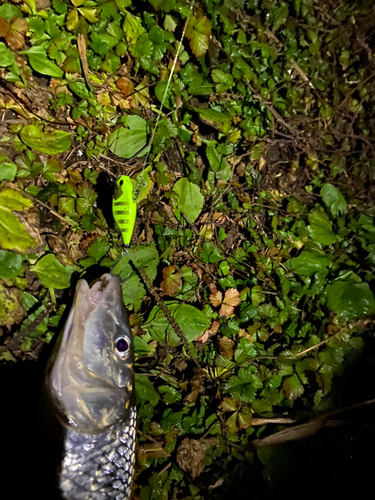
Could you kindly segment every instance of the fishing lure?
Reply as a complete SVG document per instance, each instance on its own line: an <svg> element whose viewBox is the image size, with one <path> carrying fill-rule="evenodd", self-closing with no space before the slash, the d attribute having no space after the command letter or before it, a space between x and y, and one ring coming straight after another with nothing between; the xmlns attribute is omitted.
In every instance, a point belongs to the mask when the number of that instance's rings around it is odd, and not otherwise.
<svg viewBox="0 0 375 500"><path fill-rule="evenodd" d="M136 217L136 204L132 181L129 176L122 175L116 182L114 192L112 205L113 215L116 222L121 232L124 243L127 247L130 243L134 228Z"/></svg>

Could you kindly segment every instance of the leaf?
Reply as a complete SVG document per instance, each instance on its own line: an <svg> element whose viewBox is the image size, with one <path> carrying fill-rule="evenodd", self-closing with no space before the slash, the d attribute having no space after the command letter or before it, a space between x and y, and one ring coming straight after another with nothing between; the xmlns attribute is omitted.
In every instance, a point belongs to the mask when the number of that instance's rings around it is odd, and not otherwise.
<svg viewBox="0 0 375 500"><path fill-rule="evenodd" d="M30 267L30 271L35 272L42 283L48 288L63 289L70 287L70 277L74 270L74 266L63 266L57 259L54 254L47 254L38 260L36 264Z"/></svg>
<svg viewBox="0 0 375 500"><path fill-rule="evenodd" d="M232 315L234 311L234 308L241 303L241 298L240 298L238 290L231 288L226 291L222 305L219 311L219 315L228 317Z"/></svg>
<svg viewBox="0 0 375 500"><path fill-rule="evenodd" d="M145 31L141 23L141 19L127 11L125 11L125 20L123 26L123 28L127 41L130 45L134 45L137 41L141 34L143 34Z"/></svg>
<svg viewBox="0 0 375 500"><path fill-rule="evenodd" d="M25 45L25 39L24 35L28 32L28 24L26 20L22 18L16 17L12 21L5 35L6 40L10 48L14 50L18 50Z"/></svg>
<svg viewBox="0 0 375 500"><path fill-rule="evenodd" d="M152 406L156 406L160 399L158 394L151 383L148 377L145 375L135 374L135 389L136 399L137 405L143 404L149 402Z"/></svg>
<svg viewBox="0 0 375 500"><path fill-rule="evenodd" d="M283 388L285 392L287 398L291 400L294 400L300 397L304 392L304 388L302 384L297 375L297 374L294 373L291 377L286 378L283 383Z"/></svg>
<svg viewBox="0 0 375 500"><path fill-rule="evenodd" d="M346 321L352 321L375 313L375 301L374 296L368 284L366 283L354 283L350 281L335 281L335 282L327 286L327 306L333 310L337 314L345 318Z"/></svg>
<svg viewBox="0 0 375 500"><path fill-rule="evenodd" d="M17 165L4 156L0 155L0 180L7 180L13 182L15 178L17 171Z"/></svg>
<svg viewBox="0 0 375 500"><path fill-rule="evenodd" d="M121 77L116 81L116 85L117 87L125 97L127 97L134 93L134 86L131 80L130 80L126 77Z"/></svg>
<svg viewBox="0 0 375 500"><path fill-rule="evenodd" d="M53 61L49 59L45 50L41 45L31 47L28 51L21 52L27 54L31 67L36 71L44 75L50 76L56 78L62 78L64 73ZM65 134L67 132L62 132Z"/></svg>
<svg viewBox="0 0 375 500"><path fill-rule="evenodd" d="M244 430L249 428L252 424L252 412L250 407L244 405L238 413L237 418L238 418L237 422L239 430ZM257 399L253 404L257 403Z"/></svg>
<svg viewBox="0 0 375 500"><path fill-rule="evenodd" d="M234 398L224 397L221 402L220 405L221 410L225 412L233 412L237 410L237 403L235 399Z"/></svg>
<svg viewBox="0 0 375 500"><path fill-rule="evenodd" d="M163 291L168 295L173 296L176 292L178 288L182 285L182 275L180 271L174 266L169 266L163 269L163 280L160 286Z"/></svg>
<svg viewBox="0 0 375 500"><path fill-rule="evenodd" d="M310 223L310 235L312 239L324 245L331 245L337 241L336 236L332 230L332 223L329 219L327 215L323 212L316 210L307 215Z"/></svg>
<svg viewBox="0 0 375 500"><path fill-rule="evenodd" d="M138 203L147 198L148 195L152 189L155 183L151 179L149 175L153 167L150 165L141 172L137 177L135 181L132 180L134 189L134 191L138 190L136 201Z"/></svg>
<svg viewBox="0 0 375 500"><path fill-rule="evenodd" d="M217 306L221 305L223 296L221 291L218 291L215 285L214 284L210 284L209 287L211 291L211 293L209 297L209 299L211 303L214 307L219 307Z"/></svg>
<svg viewBox="0 0 375 500"><path fill-rule="evenodd" d="M103 258L108 251L109 250L109 246L107 242L104 238L96 237L92 243L90 245L87 250L87 254L88 256L93 258L98 262Z"/></svg>
<svg viewBox="0 0 375 500"><path fill-rule="evenodd" d="M5 326L9 329L14 324L20 323L25 316L26 312L22 305L22 292L15 287L4 287L0 282L0 326Z"/></svg>
<svg viewBox="0 0 375 500"><path fill-rule="evenodd" d="M20 220L12 211L20 212L24 216L28 213L28 209L32 208L32 203L30 199L25 197L17 191L7 188L0 191L0 248L14 251L18 253L35 253L40 247L41 242L39 234L36 227L30 227L24 218L24 225Z"/></svg>
<svg viewBox="0 0 375 500"><path fill-rule="evenodd" d="M158 251L153 247L139 246L135 248L128 250L127 254L119 261L113 270L114 274L119 274L123 280L126 280L122 288L123 294L123 299L126 304L132 304L141 298L146 294L146 288L144 287L143 280L140 279L139 274L134 271L134 266L138 269L143 268L152 283L155 278L157 273L157 268L159 261Z"/></svg>
<svg viewBox="0 0 375 500"><path fill-rule="evenodd" d="M124 118L123 122L124 126L117 129L111 133L108 142L111 152L117 156L123 158L131 158L141 151L147 145L147 121L136 115L129 115Z"/></svg>
<svg viewBox="0 0 375 500"><path fill-rule="evenodd" d="M192 110L196 112L199 116L202 122L216 129L220 132L224 134L228 133L231 127L231 121L230 116L224 113L215 110L210 108L192 108Z"/></svg>
<svg viewBox="0 0 375 500"><path fill-rule="evenodd" d="M6 46L3 42L0 42L0 67L6 67L10 66L15 63L15 59L12 53Z"/></svg>
<svg viewBox="0 0 375 500"><path fill-rule="evenodd" d="M50 129L43 130L42 127L35 125L25 125L20 132L20 138L26 145L40 152L52 155L64 152L70 149L71 145L71 134L62 130Z"/></svg>
<svg viewBox="0 0 375 500"><path fill-rule="evenodd" d="M172 191L178 194L178 198L177 207L173 211L176 216L181 222L185 220L181 216L181 212L186 215L190 222L194 222L198 218L203 206L204 198L198 186L190 181L186 178L180 178L175 184Z"/></svg>
<svg viewBox="0 0 375 500"><path fill-rule="evenodd" d="M173 318L174 318L184 334L188 342L194 341L208 328L210 321L200 310L190 305L178 302L165 302ZM141 327L149 332L153 339L159 342L165 342L168 338L170 346L177 345L180 341L163 312L157 305L152 310L145 324Z"/></svg>
<svg viewBox="0 0 375 500"><path fill-rule="evenodd" d="M326 182L321 189L320 193L324 202L331 213L335 217L342 215L347 214L347 204L344 197L338 189L334 186Z"/></svg>
<svg viewBox="0 0 375 500"><path fill-rule="evenodd" d="M241 401L247 403L251 403L254 399L257 390L262 386L254 376L254 372L256 371L256 367L247 366L239 369L237 376L232 376L226 384L225 389L234 397Z"/></svg>
<svg viewBox="0 0 375 500"><path fill-rule="evenodd" d="M0 250L0 277L7 278L14 278L22 268L22 256L15 253L4 250Z"/></svg>
<svg viewBox="0 0 375 500"><path fill-rule="evenodd" d="M211 24L208 18L203 15L200 13L196 16L190 15L187 23L185 35L190 41L190 47L192 51L197 58L203 56L207 51L211 34Z"/></svg>
<svg viewBox="0 0 375 500"><path fill-rule="evenodd" d="M229 359L233 358L234 352L234 344L233 340L232 340L227 337L220 337L218 340L220 352L223 357L227 359Z"/></svg>
<svg viewBox="0 0 375 500"><path fill-rule="evenodd" d="M312 248L305 248L298 257L291 259L285 263L285 266L299 275L310 276L316 273L320 273L325 275L327 272L327 268L331 262L331 256L326 254L319 250Z"/></svg>

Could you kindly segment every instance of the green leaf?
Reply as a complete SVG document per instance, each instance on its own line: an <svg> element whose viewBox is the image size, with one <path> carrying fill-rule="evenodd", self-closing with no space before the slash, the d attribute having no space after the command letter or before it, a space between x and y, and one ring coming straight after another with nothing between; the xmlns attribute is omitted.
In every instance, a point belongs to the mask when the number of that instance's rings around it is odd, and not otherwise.
<svg viewBox="0 0 375 500"><path fill-rule="evenodd" d="M109 141L109 147L112 153L121 158L131 158L141 151L147 145L147 121L140 117L135 115L127 115L123 121L124 126L115 130L115 131L110 134Z"/></svg>
<svg viewBox="0 0 375 500"><path fill-rule="evenodd" d="M184 334L188 342L193 341L209 328L210 324L210 319L205 316L202 311L190 305L179 302L167 301L165 304ZM174 345L179 344L180 340L162 311L157 305L152 310L146 322L141 327L148 331L154 340L161 342L165 342L169 338L169 344Z"/></svg>
<svg viewBox="0 0 375 500"><path fill-rule="evenodd" d="M189 16L187 24L185 33L186 37L190 40L190 47L192 51L197 58L205 55L209 45L209 41L211 34L211 23L207 17L200 13L196 16L192 15Z"/></svg>
<svg viewBox="0 0 375 500"><path fill-rule="evenodd" d="M232 376L226 384L225 389L234 397L243 402L248 403L252 403L254 399L257 389L261 388L262 384L258 377L254 376L256 369L255 367L249 365L240 368L237 376Z"/></svg>
<svg viewBox="0 0 375 500"><path fill-rule="evenodd" d="M22 256L15 253L4 250L0 250L0 277L7 278L13 278L17 275L20 270L22 266Z"/></svg>
<svg viewBox="0 0 375 500"><path fill-rule="evenodd" d="M26 125L21 129L20 136L21 140L28 146L40 152L52 155L64 152L70 149L71 145L71 134L62 130L48 129L43 130L42 127L35 125Z"/></svg>
<svg viewBox="0 0 375 500"><path fill-rule="evenodd" d="M10 189L3 189L0 193L0 247L6 250L10 250L21 253L33 253L40 247L40 241L37 236L34 237L29 234L20 220L16 215L11 212L15 211L20 212L32 207L32 203L30 199L25 197L17 191Z"/></svg>
<svg viewBox="0 0 375 500"><path fill-rule="evenodd" d="M346 321L352 321L375 313L375 302L374 295L367 283L354 283L350 281L335 281L335 282L327 286L327 305L337 314L345 318Z"/></svg>
<svg viewBox="0 0 375 500"><path fill-rule="evenodd" d="M143 268L145 271L151 282L156 278L157 268L159 261L158 253L154 247L138 246L138 247L128 250L127 254L122 258L114 268L113 272L120 275L122 279L126 281L123 286L123 299L126 304L132 304L141 298L146 294L146 288L144 287L143 280L138 273L134 271L134 265L136 269Z"/></svg>
<svg viewBox="0 0 375 500"><path fill-rule="evenodd" d="M145 375L135 374L135 389L136 399L137 405L142 404L149 402L152 406L156 406L160 399L158 394L151 383L148 377Z"/></svg>
<svg viewBox="0 0 375 500"><path fill-rule="evenodd" d="M15 63L15 59L12 52L9 50L3 42L0 42L0 67L8 67Z"/></svg>
<svg viewBox="0 0 375 500"><path fill-rule="evenodd" d="M321 189L320 193L324 202L331 213L336 218L339 214L343 215L347 213L347 204L344 197L338 189L334 186L326 182Z"/></svg>
<svg viewBox="0 0 375 500"><path fill-rule="evenodd" d="M228 133L231 127L231 121L230 116L224 113L215 110L210 108L192 108L199 116L202 122L216 129L220 132L224 134Z"/></svg>
<svg viewBox="0 0 375 500"><path fill-rule="evenodd" d="M327 274L327 268L331 262L331 256L326 254L319 250L312 248L305 248L298 257L291 259L285 263L285 266L299 275L307 276L311 276L316 273Z"/></svg>
<svg viewBox="0 0 375 500"><path fill-rule="evenodd" d="M294 400L298 398L303 394L304 390L304 388L302 384L297 375L297 374L294 373L291 377L286 378L283 383L283 388L285 392L287 398L291 400Z"/></svg>
<svg viewBox="0 0 375 500"><path fill-rule="evenodd" d="M107 252L108 252L109 246L107 242L104 238L98 237L96 237L92 243L90 245L87 250L87 254L88 256L93 258L98 262L102 259Z"/></svg>
<svg viewBox="0 0 375 500"><path fill-rule="evenodd" d="M310 235L312 239L324 245L331 245L337 241L336 235L332 232L332 223L329 219L327 215L323 212L316 210L307 215L310 223Z"/></svg>
<svg viewBox="0 0 375 500"><path fill-rule="evenodd" d="M0 180L7 180L13 182L15 178L17 171L17 165L4 156L0 155Z"/></svg>
<svg viewBox="0 0 375 500"><path fill-rule="evenodd" d="M50 76L56 78L62 78L64 72L50 59L49 59L45 50L42 46L38 45L33 47L26 51L20 52L28 55L30 66L36 71L44 75Z"/></svg>
<svg viewBox="0 0 375 500"><path fill-rule="evenodd" d="M141 23L141 19L127 11L125 11L125 20L123 25L123 29L126 37L127 42L131 45L134 45L137 41L141 34L143 34L145 31Z"/></svg>
<svg viewBox="0 0 375 500"><path fill-rule="evenodd" d="M63 266L57 259L54 254L48 254L39 259L36 264L30 267L31 271L36 273L41 282L48 288L63 289L70 287L70 277L74 270L74 266Z"/></svg>
<svg viewBox="0 0 375 500"><path fill-rule="evenodd" d="M160 394L164 394L163 400L165 404L172 404L177 402L181 400L182 396L180 392L175 388L168 385L163 385L158 388Z"/></svg>
<svg viewBox="0 0 375 500"><path fill-rule="evenodd" d="M174 210L174 213L180 221L184 221L181 213L186 215L190 222L194 222L198 217L203 207L204 198L198 186L185 178L181 178L174 184L173 190L178 196L177 206Z"/></svg>

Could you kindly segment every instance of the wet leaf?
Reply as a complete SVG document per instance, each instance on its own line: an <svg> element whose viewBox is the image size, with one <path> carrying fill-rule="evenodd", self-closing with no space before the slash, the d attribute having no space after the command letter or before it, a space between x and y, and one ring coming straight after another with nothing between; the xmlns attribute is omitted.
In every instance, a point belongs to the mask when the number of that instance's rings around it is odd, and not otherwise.
<svg viewBox="0 0 375 500"><path fill-rule="evenodd" d="M193 52L196 57L200 57L204 55L207 51L211 32L211 24L208 18L203 15L204 14L199 13L196 17L192 15L189 17L185 33L187 38L190 40L190 46Z"/></svg>
<svg viewBox="0 0 375 500"><path fill-rule="evenodd" d="M346 321L351 321L374 314L375 312L375 302L374 295L367 283L354 283L350 281L337 281L327 286L327 305L338 314L344 317Z"/></svg>
<svg viewBox="0 0 375 500"><path fill-rule="evenodd" d="M297 374L294 373L291 377L286 378L283 383L283 388L285 392L287 398L291 400L294 400L300 397L304 392L304 388L302 384L297 375Z"/></svg>
<svg viewBox="0 0 375 500"><path fill-rule="evenodd" d="M15 253L4 250L0 250L0 277L7 278L12 278L16 276L21 269L22 265L22 256Z"/></svg>
<svg viewBox="0 0 375 500"><path fill-rule="evenodd" d="M192 108L199 116L202 121L206 124L216 129L222 133L226 135L229 131L231 126L231 121L229 115L215 110L210 108Z"/></svg>
<svg viewBox="0 0 375 500"><path fill-rule="evenodd" d="M297 274L307 276L311 276L316 273L326 274L327 268L331 262L331 256L326 254L319 250L312 248L305 248L298 257L293 258L286 262L285 265L287 268L293 271Z"/></svg>
<svg viewBox="0 0 375 500"><path fill-rule="evenodd" d="M136 374L135 379L135 392L137 403L138 405L148 402L154 407L159 401L159 396L150 381L148 377L145 375Z"/></svg>

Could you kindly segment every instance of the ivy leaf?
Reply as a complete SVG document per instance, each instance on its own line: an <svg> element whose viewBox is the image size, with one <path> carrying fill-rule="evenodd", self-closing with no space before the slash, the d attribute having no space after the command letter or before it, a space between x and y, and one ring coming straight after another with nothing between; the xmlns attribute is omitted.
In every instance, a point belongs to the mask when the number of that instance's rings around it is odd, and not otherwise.
<svg viewBox="0 0 375 500"><path fill-rule="evenodd" d="M35 272L42 283L48 288L63 289L70 287L70 277L74 270L74 266L63 266L53 254L48 254L39 259L36 264L30 267L30 271Z"/></svg>
<svg viewBox="0 0 375 500"><path fill-rule="evenodd" d="M197 58L201 57L205 54L207 50L209 45L209 41L211 34L211 24L208 18L201 13L196 16L191 15L188 20L185 34L190 41L190 47L193 53Z"/></svg>
<svg viewBox="0 0 375 500"><path fill-rule="evenodd" d="M347 204L344 197L338 189L334 186L326 182L321 189L320 193L324 202L334 217L336 217L341 214L342 215L347 214Z"/></svg>
<svg viewBox="0 0 375 500"><path fill-rule="evenodd" d="M374 296L368 284L366 283L354 283L350 281L335 281L335 282L327 286L327 304L329 308L333 309L335 313L345 318L346 321L352 321L375 313L375 301Z"/></svg>
<svg viewBox="0 0 375 500"><path fill-rule="evenodd" d="M163 280L160 286L163 291L168 295L173 296L176 292L178 288L182 285L182 273L174 266L169 266L163 269Z"/></svg>
<svg viewBox="0 0 375 500"><path fill-rule="evenodd" d="M294 400L298 398L303 394L304 390L304 388L301 382L296 374L295 373L290 377L286 378L283 383L283 388L285 392L287 398L291 400Z"/></svg>

